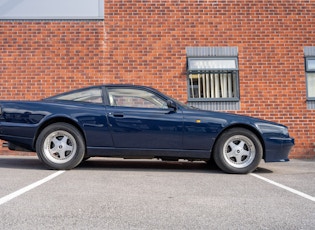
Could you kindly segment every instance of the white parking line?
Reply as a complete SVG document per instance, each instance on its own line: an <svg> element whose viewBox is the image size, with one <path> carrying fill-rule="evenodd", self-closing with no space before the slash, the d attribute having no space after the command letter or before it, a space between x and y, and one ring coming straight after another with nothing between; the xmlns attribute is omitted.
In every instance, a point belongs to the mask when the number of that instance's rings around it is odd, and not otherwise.
<svg viewBox="0 0 315 230"><path fill-rule="evenodd" d="M51 175L25 187L10 194L1 198L0 199L0 205L1 205L23 194L45 183L60 175L66 171L62 170L61 170Z"/></svg>
<svg viewBox="0 0 315 230"><path fill-rule="evenodd" d="M290 192L300 196L304 198L308 199L314 202L315 202L315 197L313 197L309 195L299 191L291 188L289 187L276 182L261 176L254 173L249 174L264 181L269 183L286 190Z"/></svg>

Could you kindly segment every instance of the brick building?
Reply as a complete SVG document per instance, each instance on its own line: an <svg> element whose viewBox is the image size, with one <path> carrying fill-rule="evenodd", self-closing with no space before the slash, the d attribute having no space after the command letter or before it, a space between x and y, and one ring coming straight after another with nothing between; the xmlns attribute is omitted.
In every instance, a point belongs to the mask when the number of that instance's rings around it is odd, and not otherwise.
<svg viewBox="0 0 315 230"><path fill-rule="evenodd" d="M288 126L291 134L297 141L290 157L298 157L315 158L315 0L310 0L185 0L181 1L169 0L84 0L67 0L72 7L62 13L54 13L54 4L67 4L62 0L48 1L48 7L35 0L18 1L0 0L0 99L38 99L68 90L90 85L109 83L128 83L152 86L182 101L201 108L228 111L233 113L249 115L282 123ZM39 10L33 12L33 4L38 4ZM87 9L83 14L79 9ZM9 153L2 150L3 155Z"/></svg>

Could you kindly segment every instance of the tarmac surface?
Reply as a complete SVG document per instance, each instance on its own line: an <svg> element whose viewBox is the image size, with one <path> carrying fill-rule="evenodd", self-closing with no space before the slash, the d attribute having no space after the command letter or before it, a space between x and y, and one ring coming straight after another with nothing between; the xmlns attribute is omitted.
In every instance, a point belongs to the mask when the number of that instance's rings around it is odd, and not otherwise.
<svg viewBox="0 0 315 230"><path fill-rule="evenodd" d="M104 158L92 158L82 164L75 169L67 171L47 170L36 157L8 156L0 156L0 229L314 229L315 223L315 160L293 160L283 163L267 163L262 162L254 173L243 175L226 174L215 167L209 168L204 162L164 162L156 160L127 160Z"/></svg>

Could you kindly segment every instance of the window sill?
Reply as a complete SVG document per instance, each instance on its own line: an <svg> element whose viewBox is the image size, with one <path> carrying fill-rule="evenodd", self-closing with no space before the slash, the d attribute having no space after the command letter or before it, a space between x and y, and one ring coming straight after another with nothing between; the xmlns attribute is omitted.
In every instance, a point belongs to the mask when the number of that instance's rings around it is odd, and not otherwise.
<svg viewBox="0 0 315 230"><path fill-rule="evenodd" d="M238 102L241 100L238 98L188 98L188 102Z"/></svg>
<svg viewBox="0 0 315 230"><path fill-rule="evenodd" d="M223 100L217 101L212 101L206 100L208 101L203 101L197 100L199 101L188 101L187 104L194 107L199 108L203 110L218 111L222 110L223 111L231 111L240 110L240 102L239 100L233 101L221 101Z"/></svg>

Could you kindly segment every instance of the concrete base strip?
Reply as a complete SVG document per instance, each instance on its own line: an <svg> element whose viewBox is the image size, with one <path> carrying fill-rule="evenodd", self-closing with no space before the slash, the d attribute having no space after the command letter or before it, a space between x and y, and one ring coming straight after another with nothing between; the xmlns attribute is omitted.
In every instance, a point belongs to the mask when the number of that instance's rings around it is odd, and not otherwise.
<svg viewBox="0 0 315 230"><path fill-rule="evenodd" d="M290 192L295 194L312 201L315 202L315 197L313 197L309 195L299 191L286 186L279 183L273 181L266 178L253 173L249 174L264 181L269 183L286 190Z"/></svg>
<svg viewBox="0 0 315 230"><path fill-rule="evenodd" d="M60 171L55 172L57 173L52 174L49 176L45 178L27 186L8 195L1 198L0 199L0 205L1 205L23 194L45 183L60 175L66 171L62 170Z"/></svg>

